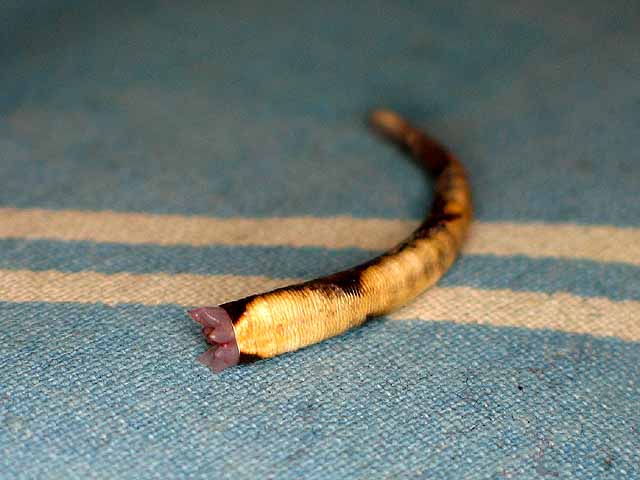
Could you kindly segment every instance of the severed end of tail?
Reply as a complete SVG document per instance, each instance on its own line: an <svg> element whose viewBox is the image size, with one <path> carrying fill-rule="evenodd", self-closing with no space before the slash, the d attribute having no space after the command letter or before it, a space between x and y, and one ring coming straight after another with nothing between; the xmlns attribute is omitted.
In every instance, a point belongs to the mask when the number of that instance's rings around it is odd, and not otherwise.
<svg viewBox="0 0 640 480"><path fill-rule="evenodd" d="M190 317L201 325L203 334L209 344L214 346L196 358L198 361L211 369L214 373L219 373L227 368L237 365L239 360L240 354L236 339L232 320L224 309L220 307L203 307L190 310L187 312Z"/></svg>

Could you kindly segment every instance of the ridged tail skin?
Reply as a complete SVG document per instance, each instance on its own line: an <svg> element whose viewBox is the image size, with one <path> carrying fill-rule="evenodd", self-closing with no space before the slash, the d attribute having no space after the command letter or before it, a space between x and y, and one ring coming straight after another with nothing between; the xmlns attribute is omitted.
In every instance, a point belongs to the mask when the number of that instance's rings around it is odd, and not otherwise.
<svg viewBox="0 0 640 480"><path fill-rule="evenodd" d="M435 194L431 210L424 221L410 237L388 252L366 263L335 274L224 304L219 306L226 311L233 324L241 361L259 358L268 358L313 344L342 333L361 324L371 317L389 312L408 302L436 282L454 262L460 250L472 220L472 202L469 182L464 167L448 150L393 112L379 109L371 114L370 120L373 127L412 154L435 179Z"/></svg>

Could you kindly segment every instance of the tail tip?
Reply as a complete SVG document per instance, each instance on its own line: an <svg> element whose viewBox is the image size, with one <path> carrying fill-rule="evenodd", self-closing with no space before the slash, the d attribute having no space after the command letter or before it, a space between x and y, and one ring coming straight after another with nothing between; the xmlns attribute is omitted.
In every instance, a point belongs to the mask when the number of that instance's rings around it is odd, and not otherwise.
<svg viewBox="0 0 640 480"><path fill-rule="evenodd" d="M400 137L407 127L407 123L399 114L387 109L375 109L370 114L369 118L372 125L386 134L393 137Z"/></svg>

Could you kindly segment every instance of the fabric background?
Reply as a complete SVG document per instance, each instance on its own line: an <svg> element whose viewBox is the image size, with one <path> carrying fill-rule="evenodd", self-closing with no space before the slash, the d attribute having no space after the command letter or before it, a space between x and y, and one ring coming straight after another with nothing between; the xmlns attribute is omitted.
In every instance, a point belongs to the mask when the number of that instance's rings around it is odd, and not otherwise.
<svg viewBox="0 0 640 480"><path fill-rule="evenodd" d="M629 0L324 2L66 1L0 1L0 478L336 478L640 478L640 2ZM366 130L365 112L379 105L396 109L452 147L471 171L478 221L465 255L435 289L396 314L310 348L214 376L193 360L205 347L197 326L184 315L185 307L217 303L283 283L345 268L393 245L426 210L431 192L416 166Z"/></svg>

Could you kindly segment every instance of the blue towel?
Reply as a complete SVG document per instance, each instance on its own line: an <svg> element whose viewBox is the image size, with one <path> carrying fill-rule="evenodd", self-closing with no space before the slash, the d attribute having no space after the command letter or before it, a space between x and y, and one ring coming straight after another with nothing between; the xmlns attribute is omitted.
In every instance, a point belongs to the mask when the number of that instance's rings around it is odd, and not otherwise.
<svg viewBox="0 0 640 480"><path fill-rule="evenodd" d="M640 1L507 1L195 2L0 1L0 479L128 478L331 479L372 478L640 478L640 28ZM432 190L415 164L367 130L366 113L378 105L396 110L454 150L470 172L477 218L463 256L437 286L401 310L348 333L294 353L228 370L217 377L194 360L206 347L197 325L184 314L187 307L210 305L349 267L393 246L428 210Z"/></svg>

